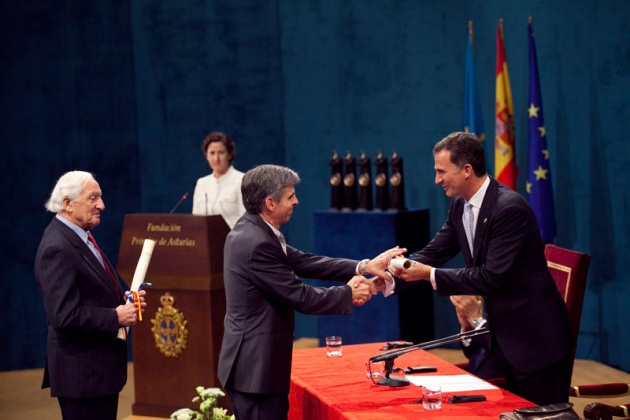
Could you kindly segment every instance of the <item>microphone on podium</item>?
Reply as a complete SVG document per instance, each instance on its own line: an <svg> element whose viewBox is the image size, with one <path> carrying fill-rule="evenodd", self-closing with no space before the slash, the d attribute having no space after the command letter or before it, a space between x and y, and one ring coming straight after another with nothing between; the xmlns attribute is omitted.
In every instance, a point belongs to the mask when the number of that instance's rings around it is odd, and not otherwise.
<svg viewBox="0 0 630 420"><path fill-rule="evenodd" d="M172 209L169 213L170 214L172 214L179 206L183 201L187 199L188 193L186 192L180 199Z"/></svg>

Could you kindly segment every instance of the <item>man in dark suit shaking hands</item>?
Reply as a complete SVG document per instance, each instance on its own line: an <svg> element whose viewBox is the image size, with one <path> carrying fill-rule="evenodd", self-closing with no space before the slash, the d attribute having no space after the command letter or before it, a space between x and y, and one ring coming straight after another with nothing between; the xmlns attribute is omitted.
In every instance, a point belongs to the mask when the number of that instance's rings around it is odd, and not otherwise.
<svg viewBox="0 0 630 420"><path fill-rule="evenodd" d="M279 228L290 219L294 208L298 203L294 186L300 181L298 174L288 168L274 165L261 165L250 170L244 175L241 188L246 213L239 219L226 239L224 257L224 280L227 304L224 335L219 359L218 376L225 390L237 419L258 420L287 419L294 326L294 310L309 314L349 314L353 303L362 304L376 292L371 282L362 276L368 273L383 277L389 260L407 250L395 247L370 260L357 261L348 259L332 258L305 253L287 245ZM347 286L313 287L302 282L298 277L348 282Z"/></svg>
<svg viewBox="0 0 630 420"><path fill-rule="evenodd" d="M446 220L431 242L421 250L413 253L413 259L420 262L408 270L389 268L393 275L408 281L427 280L440 295L479 295L483 297L491 334L490 356L501 363L509 391L540 405L567 402L571 376L570 362L572 338L567 307L556 287L547 267L538 226L532 210L521 195L488 176L483 148L475 134L458 132L449 135L434 146L433 152L436 175L435 181L452 200ZM466 268L439 268L461 251Z"/></svg>
<svg viewBox="0 0 630 420"><path fill-rule="evenodd" d="M138 317L136 305L126 301L115 271L97 245L90 232L100 223L100 214L105 208L100 187L90 172L72 171L65 174L58 180L46 205L47 210L56 214L44 232L35 259L35 275L43 300L48 323L47 357L42 388L51 387L51 396L58 398L64 420L96 419L115 420L117 416L118 396L126 382L127 367L126 342L118 338L120 329L135 324ZM142 307L146 305L143 298L146 292L140 291Z"/></svg>

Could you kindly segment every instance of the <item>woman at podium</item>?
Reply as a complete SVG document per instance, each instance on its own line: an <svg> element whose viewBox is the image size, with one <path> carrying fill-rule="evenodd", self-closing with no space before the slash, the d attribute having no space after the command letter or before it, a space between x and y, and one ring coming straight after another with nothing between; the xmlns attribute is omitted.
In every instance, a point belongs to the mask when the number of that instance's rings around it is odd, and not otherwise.
<svg viewBox="0 0 630 420"><path fill-rule="evenodd" d="M215 131L207 135L202 142L201 149L212 170L211 174L198 179L196 185L193 196L193 204L192 215L222 215L230 230L245 211L241 193L241 182L244 174L233 167L232 163L235 158L235 142L224 133Z"/></svg>

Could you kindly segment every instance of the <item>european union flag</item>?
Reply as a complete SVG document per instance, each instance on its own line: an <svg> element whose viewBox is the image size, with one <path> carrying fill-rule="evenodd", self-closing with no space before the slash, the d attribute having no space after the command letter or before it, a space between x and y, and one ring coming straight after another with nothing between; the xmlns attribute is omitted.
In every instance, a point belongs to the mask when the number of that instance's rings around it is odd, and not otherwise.
<svg viewBox="0 0 630 420"><path fill-rule="evenodd" d="M526 186L528 202L533 209L537 219L542 239L546 243L552 243L556 233L555 213L553 195L549 156L549 151L547 147L546 132L543 115L538 69L532 23L531 18L528 26L529 48L529 95L528 118L528 130L529 150L527 179Z"/></svg>
<svg viewBox="0 0 630 420"><path fill-rule="evenodd" d="M480 141L484 141L485 137L481 106L478 90L473 56L472 43L472 22L469 22L469 34L466 48L465 67L464 99L463 104L463 127L464 131L476 134Z"/></svg>

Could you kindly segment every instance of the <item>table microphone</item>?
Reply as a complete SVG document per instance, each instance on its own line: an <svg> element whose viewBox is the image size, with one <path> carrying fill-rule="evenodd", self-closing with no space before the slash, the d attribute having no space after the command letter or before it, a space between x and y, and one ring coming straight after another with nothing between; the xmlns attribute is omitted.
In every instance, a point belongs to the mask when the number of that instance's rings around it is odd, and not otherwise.
<svg viewBox="0 0 630 420"><path fill-rule="evenodd" d="M170 214L172 214L179 206L184 200L186 200L188 193L186 192L180 199L172 209L169 213Z"/></svg>
<svg viewBox="0 0 630 420"><path fill-rule="evenodd" d="M368 361L368 363L384 362L384 376L375 384L392 387L401 387L409 385L409 380L401 377L391 377L390 375L393 371L394 363L394 359L405 354L422 349L429 349L453 342L489 333L489 331L485 326L481 328L461 333L447 337L423 343L387 351L371 357ZM423 368L425 371L434 369L432 367Z"/></svg>

